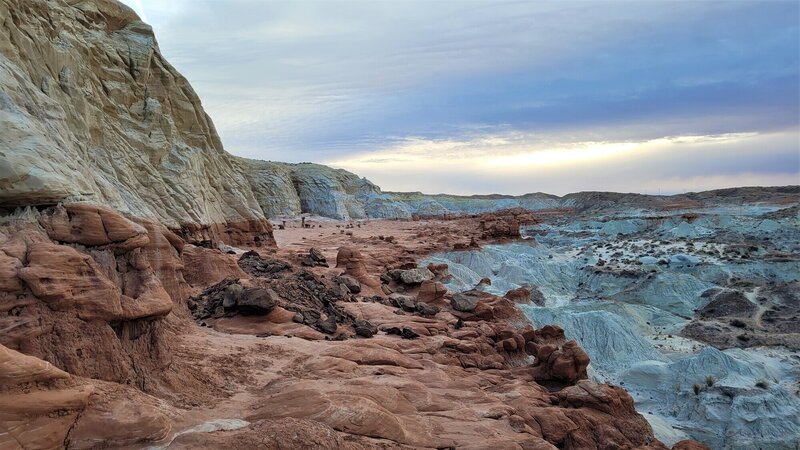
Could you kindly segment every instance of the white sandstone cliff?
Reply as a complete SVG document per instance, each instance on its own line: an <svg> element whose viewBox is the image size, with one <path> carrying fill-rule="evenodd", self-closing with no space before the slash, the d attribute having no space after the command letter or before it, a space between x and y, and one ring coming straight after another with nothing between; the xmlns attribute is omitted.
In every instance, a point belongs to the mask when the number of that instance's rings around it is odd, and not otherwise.
<svg viewBox="0 0 800 450"><path fill-rule="evenodd" d="M52 205L64 201L88 201L107 205L132 216L155 218L171 228L202 225L263 221L266 217L310 213L342 219L370 217L410 217L400 204L384 198L377 186L348 172L310 164L290 165L237 158L225 152L213 124L190 85L162 56L150 26L140 21L133 11L114 0L0 0L0 181L0 208Z"/></svg>

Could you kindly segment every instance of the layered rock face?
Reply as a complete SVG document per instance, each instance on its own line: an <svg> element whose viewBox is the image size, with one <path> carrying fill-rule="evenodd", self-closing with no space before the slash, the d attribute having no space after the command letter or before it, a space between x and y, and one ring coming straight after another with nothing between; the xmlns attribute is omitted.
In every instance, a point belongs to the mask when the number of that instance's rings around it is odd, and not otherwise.
<svg viewBox="0 0 800 450"><path fill-rule="evenodd" d="M519 196L503 195L482 195L462 196L445 194L429 195L418 192L387 192L382 195L402 204L414 215L422 217L436 217L454 214L476 214L511 208L524 208L530 210L570 210L578 212L604 212L638 209L655 211L664 210L730 207L737 207L743 204L794 204L800 192L800 186L781 186L779 187L743 187L664 196L648 195L632 193L598 192L581 192L568 194L561 197L544 193L532 193Z"/></svg>
<svg viewBox="0 0 800 450"><path fill-rule="evenodd" d="M404 203L394 200L388 195L381 192L380 188L366 179L344 170L311 163L290 164L237 158L239 166L250 183L257 200L267 217L296 216L305 213L344 220L354 219L377 218L405 219L411 217L410 209Z"/></svg>
<svg viewBox="0 0 800 450"><path fill-rule="evenodd" d="M0 4L3 26L0 35L0 84L0 122L4 131L0 136L3 151L0 160L0 204L6 206L47 205L66 200L83 200L106 204L119 211L141 217L155 218L173 229L188 223L207 224L264 218L246 180L224 152L217 133L188 82L161 55L151 28L120 3L108 1L71 1L67 4L42 1L3 0Z"/></svg>
<svg viewBox="0 0 800 450"><path fill-rule="evenodd" d="M152 223L139 224L124 218L108 208L85 204L73 204L38 215L39 224L20 225L18 229L4 229L0 239L0 253L4 274L0 310L7 312L0 320L4 332L0 338L0 344L49 361L74 374L117 382L143 384L147 368L158 369L169 363L167 342L161 338L159 319L167 315L185 294L179 252L183 242L162 226Z"/></svg>
<svg viewBox="0 0 800 450"><path fill-rule="evenodd" d="M145 220L134 222L106 207L89 204L74 204L53 208L0 229L0 400L0 448L90 448L101 442L112 447L165 438L171 426L158 400L143 393L179 392L192 377L184 373L177 375L184 363L173 361L169 327L180 322L179 315L170 315L174 308L185 309L180 300L186 295L179 252L185 243L159 223Z"/></svg>
<svg viewBox="0 0 800 450"><path fill-rule="evenodd" d="M0 124L0 208L55 205L60 202L87 201L105 205L130 216L155 219L195 241L222 241L249 245L271 244L270 228L264 217L305 212L342 219L370 217L410 217L400 206L386 206L378 199L381 191L371 183L347 172L310 164L292 165L245 160L226 153L211 121L189 83L161 55L151 28L124 5L108 0L96 0L63 2L4 0L0 4Z"/></svg>

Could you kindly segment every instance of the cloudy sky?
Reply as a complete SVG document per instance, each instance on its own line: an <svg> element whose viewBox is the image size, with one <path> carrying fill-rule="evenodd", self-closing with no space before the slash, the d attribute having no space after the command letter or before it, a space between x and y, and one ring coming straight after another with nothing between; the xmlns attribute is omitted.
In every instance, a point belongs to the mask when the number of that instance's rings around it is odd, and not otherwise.
<svg viewBox="0 0 800 450"><path fill-rule="evenodd" d="M800 184L800 1L584 1L520 2L395 0L391 1L124 0L155 28L162 52L194 85L230 153L248 157L292 162L313 161L348 169L371 179L386 190L468 194L546 192L561 194L583 190L603 190L666 193L744 185Z"/></svg>

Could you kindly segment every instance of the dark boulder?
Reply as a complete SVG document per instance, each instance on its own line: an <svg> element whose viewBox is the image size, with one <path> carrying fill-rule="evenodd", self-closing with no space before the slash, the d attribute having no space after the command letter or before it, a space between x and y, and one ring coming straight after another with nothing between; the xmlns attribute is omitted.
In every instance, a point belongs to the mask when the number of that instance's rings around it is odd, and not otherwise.
<svg viewBox="0 0 800 450"><path fill-rule="evenodd" d="M223 293L223 307L227 309L233 308L236 304L242 293L244 289L239 283L229 284L224 290Z"/></svg>
<svg viewBox="0 0 800 450"><path fill-rule="evenodd" d="M279 304L280 300L277 294L272 289L254 288L249 288L243 290L236 302L236 308L241 314L248 315L264 315L268 314Z"/></svg>
<svg viewBox="0 0 800 450"><path fill-rule="evenodd" d="M364 320L356 320L354 326L355 331L358 336L369 338L375 335L378 331L377 327L372 324L368 321Z"/></svg>
<svg viewBox="0 0 800 450"><path fill-rule="evenodd" d="M361 292L361 285L359 281L355 278L349 275L340 275L333 280L335 281L344 284L351 293L356 294Z"/></svg>
<svg viewBox="0 0 800 450"><path fill-rule="evenodd" d="M474 310L477 306L480 299L479 293L470 291L465 292L453 294L451 301L451 305L454 310L461 312L470 312Z"/></svg>
<svg viewBox="0 0 800 450"><path fill-rule="evenodd" d="M322 320L317 321L316 325L316 329L322 332L327 334L331 334L335 333L338 327L334 316L329 316Z"/></svg>
<svg viewBox="0 0 800 450"><path fill-rule="evenodd" d="M434 316L440 312L440 308L434 305L430 305L421 302L416 304L416 310L420 315L425 316Z"/></svg>
<svg viewBox="0 0 800 450"><path fill-rule="evenodd" d="M389 299L392 304L396 307L400 308L408 312L414 312L417 308L417 304L415 298L410 296L394 293L389 295Z"/></svg>
<svg viewBox="0 0 800 450"><path fill-rule="evenodd" d="M323 254L319 250L315 248L310 248L308 255L303 256L301 259L301 265L311 267L319 266L320 267L329 267L327 260Z"/></svg>
<svg viewBox="0 0 800 450"><path fill-rule="evenodd" d="M287 270L291 270L291 265L283 261L262 257L255 251L251 250L243 254L238 261L238 265L246 272L253 276L275 278L275 275Z"/></svg>
<svg viewBox="0 0 800 450"><path fill-rule="evenodd" d="M404 339L413 339L419 337L419 335L411 329L407 327L400 328L398 327L391 327L384 330L387 334L393 335L397 335Z"/></svg>

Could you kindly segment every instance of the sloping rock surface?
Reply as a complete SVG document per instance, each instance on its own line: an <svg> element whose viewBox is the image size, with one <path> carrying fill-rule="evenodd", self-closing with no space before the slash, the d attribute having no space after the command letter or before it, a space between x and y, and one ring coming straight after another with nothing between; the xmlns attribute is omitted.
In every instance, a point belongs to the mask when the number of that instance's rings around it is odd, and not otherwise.
<svg viewBox="0 0 800 450"><path fill-rule="evenodd" d="M188 81L162 57L151 27L141 21L132 10L112 0L53 2L42 0L1 0L0 5L0 129L0 208L54 204L64 201L91 201L137 217L155 218L174 230L193 224L189 229L197 233L197 225L232 224L262 220L269 216L294 215L304 212L342 219L370 217L411 217L402 205L383 199L377 186L346 171L310 164L293 165L247 160L226 153L213 124ZM269 232L255 228L249 224L247 232Z"/></svg>

